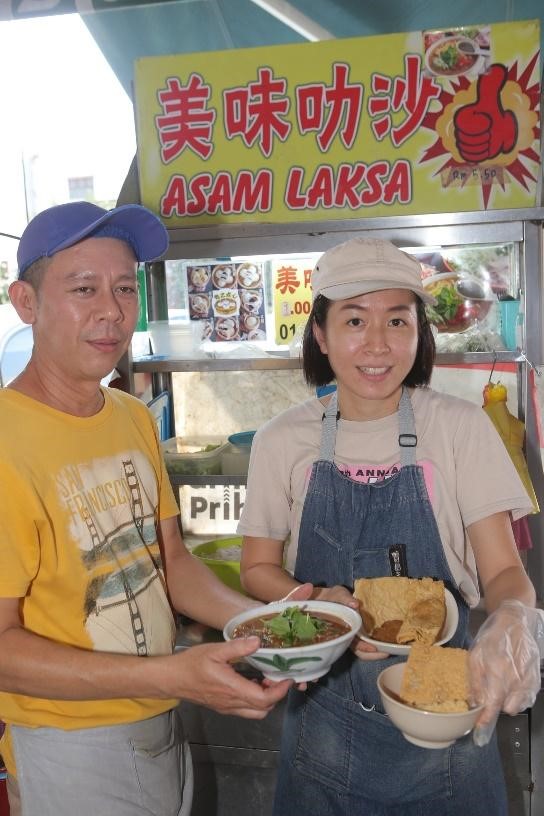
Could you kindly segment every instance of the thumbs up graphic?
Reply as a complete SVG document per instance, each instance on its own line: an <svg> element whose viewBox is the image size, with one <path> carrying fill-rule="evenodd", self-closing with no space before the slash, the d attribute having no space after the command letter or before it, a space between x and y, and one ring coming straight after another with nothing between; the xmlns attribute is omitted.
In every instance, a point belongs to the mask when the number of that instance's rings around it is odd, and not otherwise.
<svg viewBox="0 0 544 816"><path fill-rule="evenodd" d="M477 98L475 102L459 109L454 116L454 132L457 148L462 158L467 162L476 163L493 158L502 153L509 153L516 143L518 132L517 120L512 111L503 109L500 95L507 78L506 67L500 64L493 64L485 74L480 75L477 86Z"/></svg>

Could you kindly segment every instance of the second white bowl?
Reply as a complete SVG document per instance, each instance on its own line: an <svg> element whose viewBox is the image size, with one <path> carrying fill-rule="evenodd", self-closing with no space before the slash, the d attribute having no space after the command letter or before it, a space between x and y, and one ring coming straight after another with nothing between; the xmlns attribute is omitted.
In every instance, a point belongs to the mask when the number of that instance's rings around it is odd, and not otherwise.
<svg viewBox="0 0 544 816"><path fill-rule="evenodd" d="M456 740L469 733L473 728L483 706L474 707L465 712L445 713L432 712L423 710L408 705L397 699L400 693L405 663L398 663L383 670L378 677L377 684L385 711L389 716L394 725L400 730L408 741L420 747L435 749L446 748Z"/></svg>

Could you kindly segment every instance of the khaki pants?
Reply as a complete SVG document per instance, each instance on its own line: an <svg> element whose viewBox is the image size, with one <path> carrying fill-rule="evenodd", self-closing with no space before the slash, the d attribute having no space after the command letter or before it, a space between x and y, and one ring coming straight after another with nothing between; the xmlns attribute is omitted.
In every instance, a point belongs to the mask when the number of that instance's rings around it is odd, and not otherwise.
<svg viewBox="0 0 544 816"><path fill-rule="evenodd" d="M11 725L11 730L17 778L8 777L9 804L15 808L10 816L95 816L101 814L120 816L189 816L192 802L193 784L192 765L189 748L183 737L181 721L176 709L161 715L133 724L66 731L50 728L26 728Z"/></svg>
<svg viewBox="0 0 544 816"><path fill-rule="evenodd" d="M16 778L8 774L6 782L6 786L8 797L10 812L10 816L22 816L19 788Z"/></svg>

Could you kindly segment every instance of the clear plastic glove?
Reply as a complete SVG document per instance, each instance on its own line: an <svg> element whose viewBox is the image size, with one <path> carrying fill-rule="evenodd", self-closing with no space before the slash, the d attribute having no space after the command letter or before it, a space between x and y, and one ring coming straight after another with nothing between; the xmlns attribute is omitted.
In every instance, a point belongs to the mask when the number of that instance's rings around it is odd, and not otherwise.
<svg viewBox="0 0 544 816"><path fill-rule="evenodd" d="M474 730L473 738L476 745L483 746L489 742L501 710L512 716L533 705L541 686L540 662L544 655L544 611L525 606L518 600L505 600L488 618L480 628L469 650L469 667L471 690L471 703L485 705Z"/></svg>

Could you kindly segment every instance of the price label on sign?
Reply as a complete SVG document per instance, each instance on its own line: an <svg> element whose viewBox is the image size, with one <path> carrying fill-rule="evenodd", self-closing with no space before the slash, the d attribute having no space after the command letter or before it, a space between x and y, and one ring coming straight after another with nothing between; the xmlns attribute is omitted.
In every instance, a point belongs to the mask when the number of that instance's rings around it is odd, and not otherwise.
<svg viewBox="0 0 544 816"><path fill-rule="evenodd" d="M279 345L289 345L303 328L306 323L311 310L311 297L310 278L314 260L307 258L284 261L274 261L272 268L273 294L275 322L275 342Z"/></svg>

